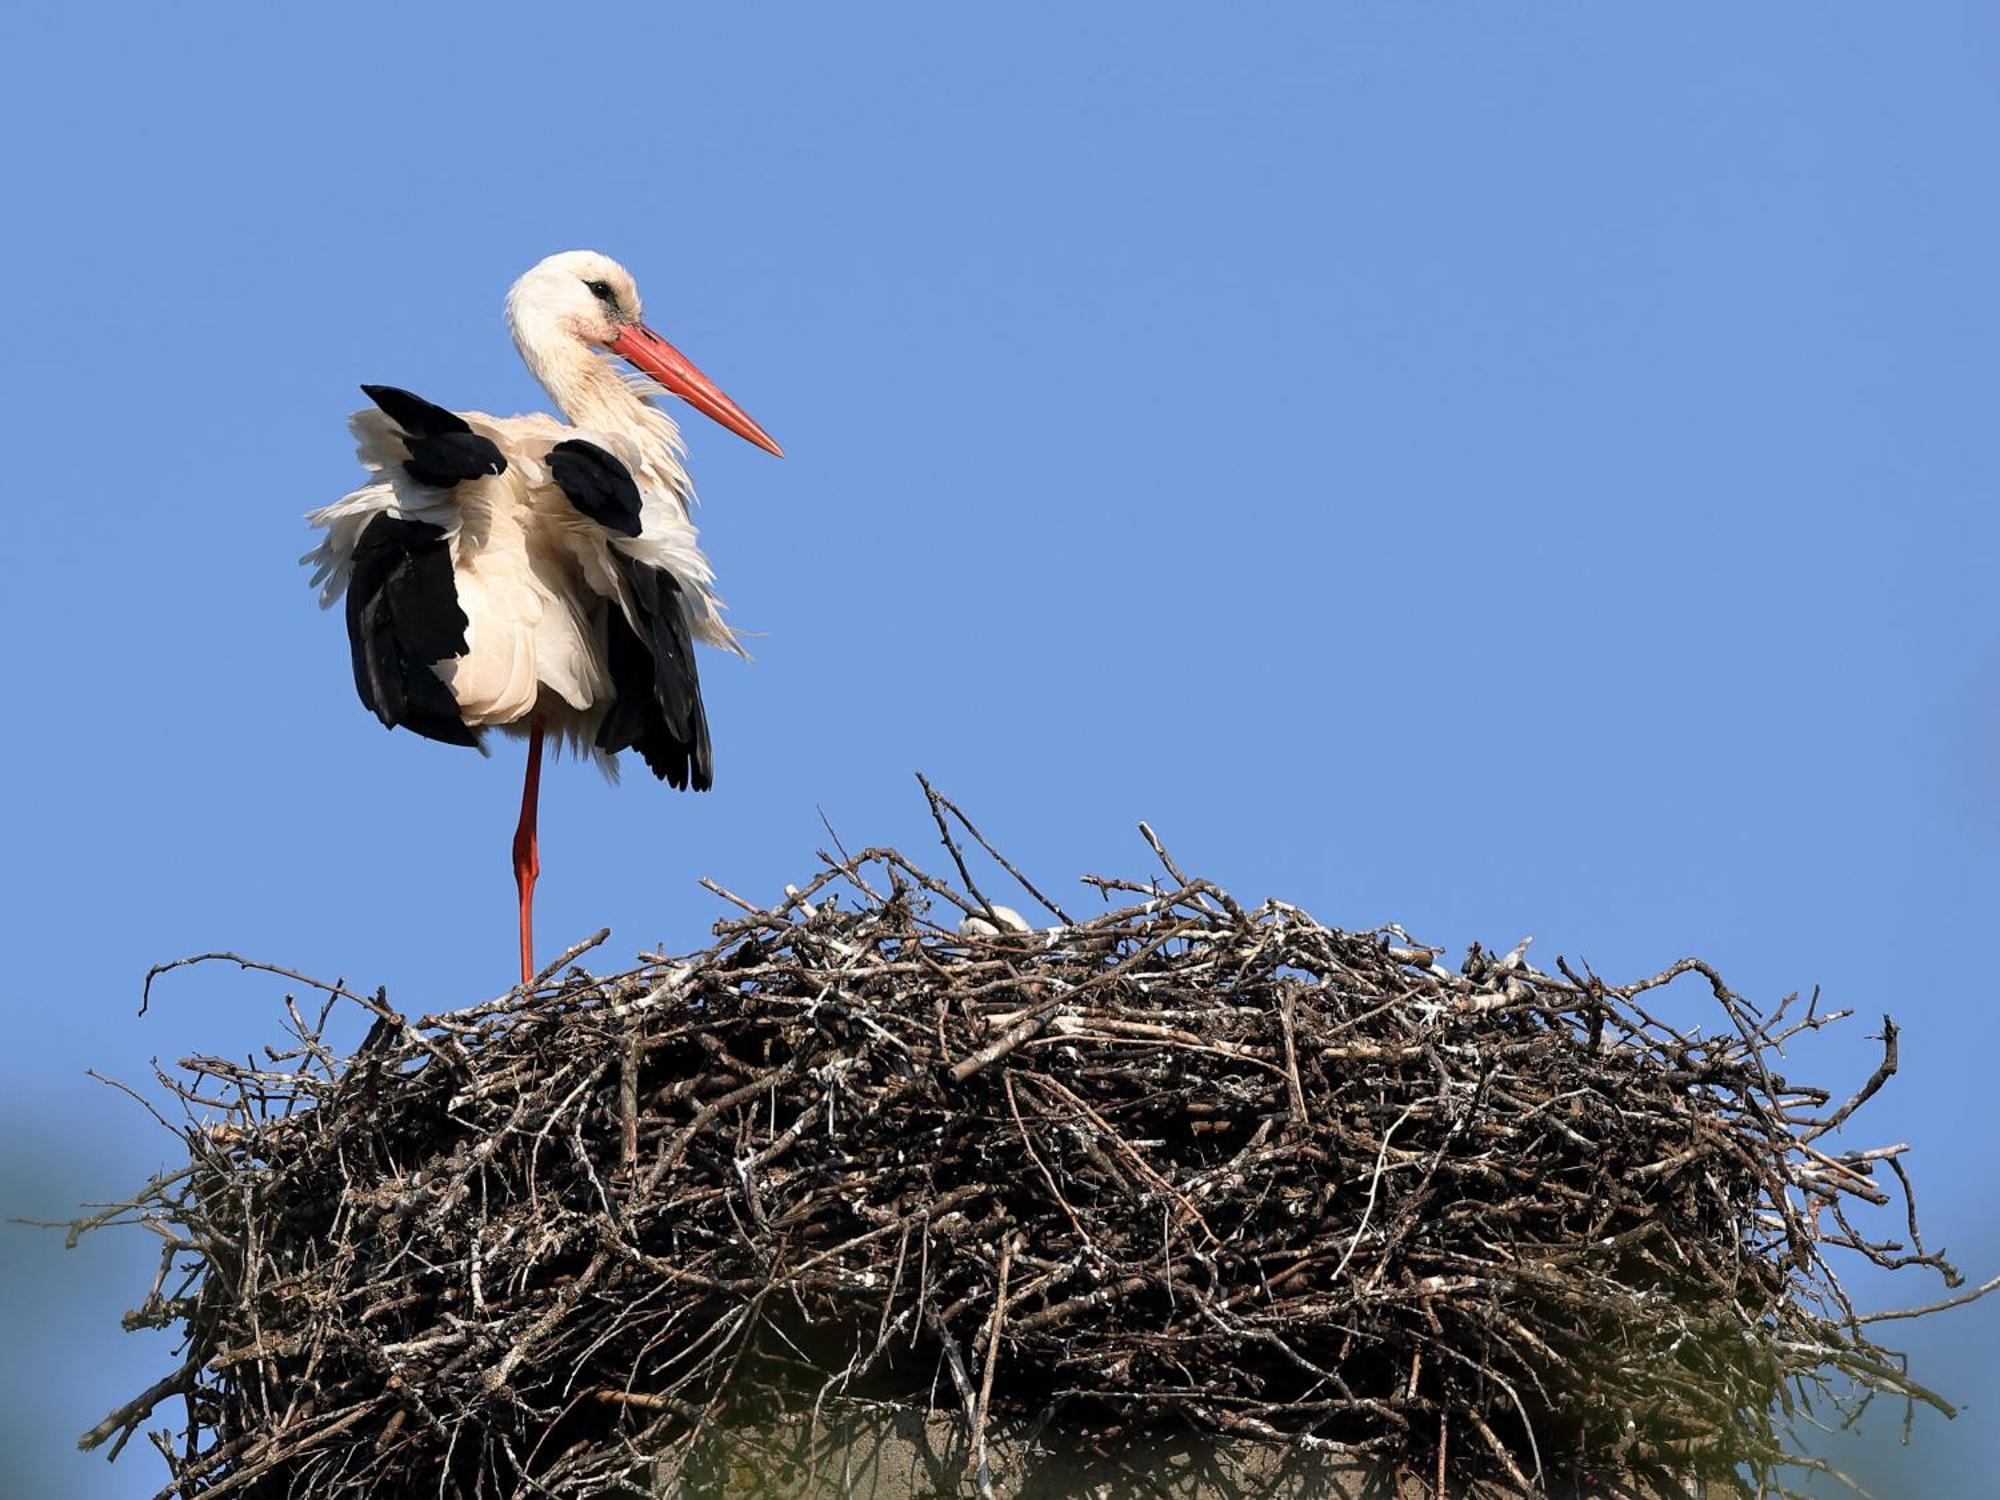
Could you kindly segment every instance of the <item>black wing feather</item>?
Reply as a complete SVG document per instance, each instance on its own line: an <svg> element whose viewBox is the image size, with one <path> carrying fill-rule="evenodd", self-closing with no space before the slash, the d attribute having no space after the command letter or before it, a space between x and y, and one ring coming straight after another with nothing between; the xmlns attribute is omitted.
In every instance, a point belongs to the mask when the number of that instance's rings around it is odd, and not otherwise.
<svg viewBox="0 0 2000 1500"><path fill-rule="evenodd" d="M472 430L463 417L402 389L383 385L363 384L359 389L407 434L417 437L432 437L452 433L468 433Z"/></svg>
<svg viewBox="0 0 2000 1500"><path fill-rule="evenodd" d="M465 654L468 619L457 600L449 545L441 527L382 513L370 522L355 547L345 602L356 686L361 700L387 727L403 726L422 736L454 745L478 746L478 736L464 723L456 702L432 664Z"/></svg>
<svg viewBox="0 0 2000 1500"><path fill-rule="evenodd" d="M475 433L463 417L400 388L364 384L361 391L401 429L410 454L403 467L417 482L445 489L467 480L506 473L507 461L494 441Z"/></svg>
<svg viewBox="0 0 2000 1500"><path fill-rule="evenodd" d="M626 466L603 448L582 439L570 439L552 446L548 457L551 474L576 511L620 536L637 537L641 530L642 495Z"/></svg>
<svg viewBox="0 0 2000 1500"><path fill-rule="evenodd" d="M651 567L614 550L611 558L633 601L637 631L615 605L609 612L608 664L616 697L597 734L596 747L609 753L636 747L654 774L677 788L707 791L713 784L712 747L680 582L667 570Z"/></svg>

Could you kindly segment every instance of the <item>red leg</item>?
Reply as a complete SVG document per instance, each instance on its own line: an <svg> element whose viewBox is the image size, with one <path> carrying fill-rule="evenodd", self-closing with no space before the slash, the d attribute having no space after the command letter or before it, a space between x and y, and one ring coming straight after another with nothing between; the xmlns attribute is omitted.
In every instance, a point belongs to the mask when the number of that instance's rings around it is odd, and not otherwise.
<svg viewBox="0 0 2000 1500"><path fill-rule="evenodd" d="M537 830L537 814L544 727L538 716L531 723L531 727L520 816L513 842L513 865L519 896L519 931L522 986L532 983L534 976L532 929L533 892L539 869Z"/></svg>

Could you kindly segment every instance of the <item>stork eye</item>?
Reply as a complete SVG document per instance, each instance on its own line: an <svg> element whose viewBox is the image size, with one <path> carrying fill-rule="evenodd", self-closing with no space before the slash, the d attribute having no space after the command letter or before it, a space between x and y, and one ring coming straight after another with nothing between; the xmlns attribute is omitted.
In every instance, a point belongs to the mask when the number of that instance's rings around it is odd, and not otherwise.
<svg viewBox="0 0 2000 1500"><path fill-rule="evenodd" d="M615 308L616 304L616 297L611 287L605 282L601 280L592 280L585 283L588 290L598 299Z"/></svg>

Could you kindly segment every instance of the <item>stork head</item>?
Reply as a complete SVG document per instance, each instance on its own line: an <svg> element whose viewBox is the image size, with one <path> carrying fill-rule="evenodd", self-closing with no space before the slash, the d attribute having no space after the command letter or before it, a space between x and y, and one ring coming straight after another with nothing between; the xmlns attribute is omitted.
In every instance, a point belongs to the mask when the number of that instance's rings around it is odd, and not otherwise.
<svg viewBox="0 0 2000 1500"><path fill-rule="evenodd" d="M639 293L631 274L616 261L595 251L565 251L545 258L519 278L507 296L507 317L516 346L537 376L561 401L560 376L564 353L601 349L625 359L668 391L749 441L780 457L783 451L769 435L680 352L643 322Z"/></svg>

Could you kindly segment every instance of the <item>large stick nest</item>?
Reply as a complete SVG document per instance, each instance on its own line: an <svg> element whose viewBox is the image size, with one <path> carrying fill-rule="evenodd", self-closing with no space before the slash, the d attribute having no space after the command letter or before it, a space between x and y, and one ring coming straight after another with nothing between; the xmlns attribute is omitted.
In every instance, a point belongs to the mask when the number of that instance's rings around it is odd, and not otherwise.
<svg viewBox="0 0 2000 1500"><path fill-rule="evenodd" d="M1276 900L1250 911L1160 854L1158 882L1089 879L1104 910L1024 932L980 893L951 839L955 886L886 848L838 858L771 910L738 900L706 951L599 978L572 967L496 1002L415 1019L338 984L290 1015L292 1039L256 1064L198 1057L161 1077L187 1105L187 1165L104 1219L143 1218L166 1238L159 1279L128 1323L181 1331L184 1363L85 1438L123 1442L167 1396L185 1398L184 1430L152 1434L173 1472L161 1496L589 1496L664 1473L733 1418L885 1399L951 1410L980 1455L989 1423L1041 1417L1074 1444L1169 1424L1239 1438L1349 1449L1397 1469L1517 1490L1706 1478L1734 1493L1778 1493L1802 1402L1883 1392L1935 1403L1867 1333L1838 1286L1832 1258L1950 1269L1920 1245L1869 1243L1847 1211L1909 1192L1897 1151L1835 1151L1819 1143L1894 1071L1894 1028L1880 1068L1844 1105L1781 1075L1783 1044L1839 1017L1790 1001L1763 1015L1696 959L1625 986L1473 948L1456 970L1397 930L1344 933ZM351 1003L374 1018L352 1057L325 1044L329 1009Z"/></svg>

